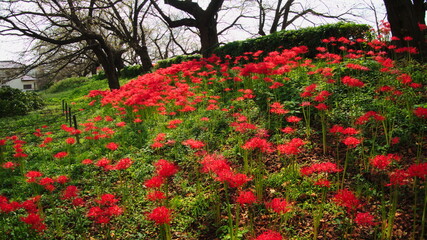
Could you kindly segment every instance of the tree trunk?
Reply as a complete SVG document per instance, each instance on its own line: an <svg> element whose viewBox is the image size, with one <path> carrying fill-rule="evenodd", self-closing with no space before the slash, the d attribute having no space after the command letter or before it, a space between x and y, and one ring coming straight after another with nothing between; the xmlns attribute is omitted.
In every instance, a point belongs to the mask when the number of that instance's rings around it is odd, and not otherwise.
<svg viewBox="0 0 427 240"><path fill-rule="evenodd" d="M218 40L217 26L216 19L214 18L212 19L204 19L207 21L200 22L202 23L198 26L199 32L200 30L201 48L201 52L204 58L209 57L210 57L213 51L218 45L219 41Z"/></svg>
<svg viewBox="0 0 427 240"><path fill-rule="evenodd" d="M93 44L95 43L91 41L90 40L89 45L93 45L92 49L94 52L99 62L103 68L107 79L110 90L116 89L120 89L119 77L119 73L115 64L115 57L113 53L113 51L107 49L103 49L97 44Z"/></svg>
<svg viewBox="0 0 427 240"><path fill-rule="evenodd" d="M409 42L410 45L416 47L420 50L423 50L424 42L424 37L422 33L419 28L418 24L419 20L416 13L420 10L415 10L415 6L412 4L411 0L384 0L385 6L386 6L388 22L390 23L392 35L399 38L400 40L394 43L399 47L406 47L408 43L402 39L407 36L412 36L413 40Z"/></svg>
<svg viewBox="0 0 427 240"><path fill-rule="evenodd" d="M149 72L152 68L153 67L152 62L148 53L148 50L146 46L142 46L144 47L140 47L135 51L138 56L140 59L143 73Z"/></svg>

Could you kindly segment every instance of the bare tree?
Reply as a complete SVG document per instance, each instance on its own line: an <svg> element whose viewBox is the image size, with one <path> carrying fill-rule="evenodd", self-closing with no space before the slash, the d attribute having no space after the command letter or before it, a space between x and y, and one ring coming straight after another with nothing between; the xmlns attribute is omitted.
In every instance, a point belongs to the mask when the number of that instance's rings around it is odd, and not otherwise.
<svg viewBox="0 0 427 240"><path fill-rule="evenodd" d="M356 6L352 6L342 12L334 13L333 14L328 11L320 11L314 7L310 6L310 4L303 4L303 2L295 0L279 0L275 1L261 0L256 0L258 6L259 12L259 22L258 33L261 35L266 35L264 28L267 24L267 22L270 27L269 33L273 33L279 30L285 30L289 26L295 23L296 20L303 19L310 22L312 21L307 17L312 16L329 19L335 19L339 20L346 21L348 16L356 16L352 11ZM321 1L316 2L323 5L328 8L326 4Z"/></svg>
<svg viewBox="0 0 427 240"><path fill-rule="evenodd" d="M143 25L145 18L146 20L147 13L150 7L150 1L146 0L118 1L114 2L111 0L99 0L95 3L100 10L101 13L98 19L97 19L102 27L111 32L132 49L139 58L144 72L150 71L152 67L152 62L150 58L147 46L145 32Z"/></svg>
<svg viewBox="0 0 427 240"><path fill-rule="evenodd" d="M202 54L206 57L210 55L215 47L218 45L218 38L217 21L218 13L221 8L223 4L224 0L211 0L207 8L202 10L198 3L190 1L169 0L165 0L164 3L169 5L184 12L190 16L187 18L182 18L177 20L173 20L167 15L164 12L158 5L156 0L150 0L162 17L168 24L169 28L174 28L184 26L193 27L198 29L200 35L201 45L201 50Z"/></svg>
<svg viewBox="0 0 427 240"><path fill-rule="evenodd" d="M50 1L38 0L24 0L8 1L4 0L0 2L2 5L2 10L0 14L0 34L5 35L11 35L24 36L50 43L55 45L62 46L79 43L83 43L84 46L92 51L105 71L110 89L116 89L120 88L119 79L119 71L123 64L121 57L124 51L120 47L120 43L115 46L112 38L104 33L94 20L98 10L94 0L90 0L86 1L82 0L54 0ZM103 6L106 8L110 6Z"/></svg>

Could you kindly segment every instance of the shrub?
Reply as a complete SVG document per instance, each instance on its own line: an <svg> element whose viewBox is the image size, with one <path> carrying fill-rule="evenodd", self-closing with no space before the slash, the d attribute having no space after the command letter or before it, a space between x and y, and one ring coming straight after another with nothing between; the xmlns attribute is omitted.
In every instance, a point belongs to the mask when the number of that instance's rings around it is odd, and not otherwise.
<svg viewBox="0 0 427 240"><path fill-rule="evenodd" d="M172 65L173 64L178 64L182 62L188 61L196 59L200 59L202 56L197 54L195 55L182 55L176 56L176 57L158 61L155 65L154 69L165 68L166 68Z"/></svg>
<svg viewBox="0 0 427 240"><path fill-rule="evenodd" d="M134 65L130 66L125 66L120 72L120 77L123 78L134 78L142 74L143 73L142 66L140 65Z"/></svg>
<svg viewBox="0 0 427 240"><path fill-rule="evenodd" d="M44 105L42 98L38 94L34 92L23 92L18 89L16 89L6 86L0 88L0 117L6 117L20 115L25 115L30 111L42 108Z"/></svg>
<svg viewBox="0 0 427 240"><path fill-rule="evenodd" d="M369 30L370 26L362 24L348 23L340 22L335 24L328 24L317 27L309 27L296 30L287 30L278 32L265 36L243 41L237 41L229 43L215 49L214 53L219 56L229 55L234 57L244 55L245 52L255 52L259 50L266 52L270 52L275 51L281 48L288 49L297 46L303 45L308 47L310 51L306 57L314 57L316 52L316 47L321 46L321 40L331 37L345 37L349 39L356 39L365 37Z"/></svg>

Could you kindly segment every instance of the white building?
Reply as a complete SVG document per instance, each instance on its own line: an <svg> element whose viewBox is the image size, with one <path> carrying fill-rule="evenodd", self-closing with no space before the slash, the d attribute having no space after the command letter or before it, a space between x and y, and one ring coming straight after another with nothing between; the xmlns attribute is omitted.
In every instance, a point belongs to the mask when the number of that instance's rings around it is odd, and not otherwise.
<svg viewBox="0 0 427 240"><path fill-rule="evenodd" d="M37 79L29 75L27 75L25 70L26 66L20 63L12 61L0 61L0 86L8 86L19 89L24 91L33 90L37 90Z"/></svg>

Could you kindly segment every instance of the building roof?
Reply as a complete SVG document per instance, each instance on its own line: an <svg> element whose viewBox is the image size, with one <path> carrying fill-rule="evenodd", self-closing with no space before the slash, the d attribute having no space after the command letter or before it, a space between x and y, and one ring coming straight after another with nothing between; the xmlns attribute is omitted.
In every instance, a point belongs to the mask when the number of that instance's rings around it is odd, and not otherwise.
<svg viewBox="0 0 427 240"><path fill-rule="evenodd" d="M25 66L26 65L13 61L0 61L0 69L9 69L24 68Z"/></svg>
<svg viewBox="0 0 427 240"><path fill-rule="evenodd" d="M37 79L31 76L25 75L22 77L22 81L36 81Z"/></svg>

